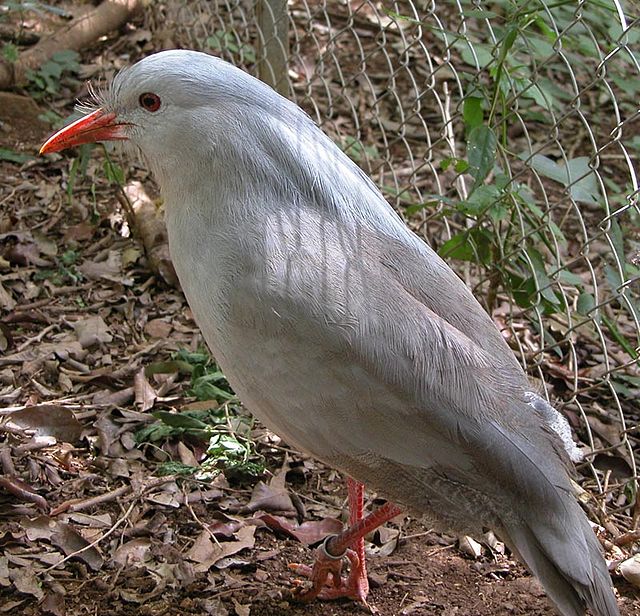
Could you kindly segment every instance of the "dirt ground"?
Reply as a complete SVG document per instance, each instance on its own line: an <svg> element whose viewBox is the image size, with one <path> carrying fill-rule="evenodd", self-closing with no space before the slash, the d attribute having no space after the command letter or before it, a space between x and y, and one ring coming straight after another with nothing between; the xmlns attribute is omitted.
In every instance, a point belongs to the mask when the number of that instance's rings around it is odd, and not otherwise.
<svg viewBox="0 0 640 616"><path fill-rule="evenodd" d="M202 452L202 442L175 438L139 446L137 434L157 419L150 413L199 408L187 376L178 371L149 372L148 367L172 362L180 348L195 352L203 343L183 297L146 258L139 238L131 234L121 200L100 170L103 158L95 153L86 160L87 176L70 180L72 153L45 159L34 156L51 129L39 116L42 110L26 96L0 94L0 146L25 156L18 161L0 160L0 293L1 321L0 398L3 416L37 407L28 420L41 426L34 432L19 426L0 431L0 459L4 473L0 491L0 613L55 616L192 614L273 616L366 614L366 609L347 601L301 605L293 599L291 562L311 563L313 540L337 527L346 503L342 476L292 450L259 425L252 426L251 435L268 468L260 481L219 477L210 483L175 474L161 477L158 465L174 459L186 464ZM480 545L476 556L462 554L456 538L438 535L408 516L368 538L371 611L386 615L550 615L554 613L538 582L510 557ZM623 615L640 614L640 593L613 571ZM127 176L149 186L147 173L133 167Z"/></svg>

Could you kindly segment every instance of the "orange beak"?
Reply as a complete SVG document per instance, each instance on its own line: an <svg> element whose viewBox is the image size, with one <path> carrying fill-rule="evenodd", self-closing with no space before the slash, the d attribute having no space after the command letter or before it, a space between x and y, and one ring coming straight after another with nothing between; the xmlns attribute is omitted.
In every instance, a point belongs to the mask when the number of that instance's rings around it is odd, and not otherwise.
<svg viewBox="0 0 640 616"><path fill-rule="evenodd" d="M79 119L52 135L42 146L39 153L43 154L55 152L79 145L101 141L124 140L128 139L125 130L128 124L117 122L116 114L99 108L90 114Z"/></svg>

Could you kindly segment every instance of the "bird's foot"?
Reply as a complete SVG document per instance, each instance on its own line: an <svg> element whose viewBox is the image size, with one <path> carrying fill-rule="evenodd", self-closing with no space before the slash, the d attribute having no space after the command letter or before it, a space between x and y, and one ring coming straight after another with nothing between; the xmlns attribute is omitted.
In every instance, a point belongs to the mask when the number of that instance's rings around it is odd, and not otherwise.
<svg viewBox="0 0 640 616"><path fill-rule="evenodd" d="M369 587L364 566L355 550L347 549L341 556L333 556L327 549L327 540L317 549L317 556L313 567L300 564L292 564L288 566L297 573L311 580L311 587L305 589L306 583L302 580L293 580L296 587L294 591L295 597L301 602L309 602L317 598L324 600L330 600L342 598L349 598L369 607L366 600L369 591ZM349 561L349 572L347 576L342 576L343 557Z"/></svg>

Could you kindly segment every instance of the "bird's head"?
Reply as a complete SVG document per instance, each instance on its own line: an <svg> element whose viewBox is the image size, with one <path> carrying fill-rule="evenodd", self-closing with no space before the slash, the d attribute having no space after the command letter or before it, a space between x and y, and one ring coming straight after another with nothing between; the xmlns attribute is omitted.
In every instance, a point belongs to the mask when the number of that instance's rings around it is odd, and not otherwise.
<svg viewBox="0 0 640 616"><path fill-rule="evenodd" d="M290 104L265 84L220 59L203 53L184 50L172 50L155 54L120 72L106 91L96 96L95 106L89 109L89 113L51 136L40 149L41 154L55 152L82 144L106 141L127 141L140 150L154 170L162 177L164 170L186 165L210 156L213 150L229 141L243 141L242 136L236 134L232 140L230 134L241 130L243 110L251 108L252 112L248 116L255 119L264 118L260 108L267 114L278 113L278 108ZM199 148L207 148L206 157L201 156ZM260 133L253 128L253 134Z"/></svg>

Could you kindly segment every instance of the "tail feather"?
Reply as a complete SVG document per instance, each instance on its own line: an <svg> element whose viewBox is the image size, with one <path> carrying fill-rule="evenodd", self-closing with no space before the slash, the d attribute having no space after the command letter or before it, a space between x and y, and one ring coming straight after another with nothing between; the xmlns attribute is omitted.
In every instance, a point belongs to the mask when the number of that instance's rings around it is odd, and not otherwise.
<svg viewBox="0 0 640 616"><path fill-rule="evenodd" d="M576 503L574 509L570 527L572 532L567 536L559 537L556 533L550 532L550 526L544 523L548 516L541 516L535 520L525 522L508 524L505 529L507 535L505 539L540 580L549 596L563 616L584 616L586 606L596 616L621 616L611 585L611 580L598 542L584 514Z"/></svg>

